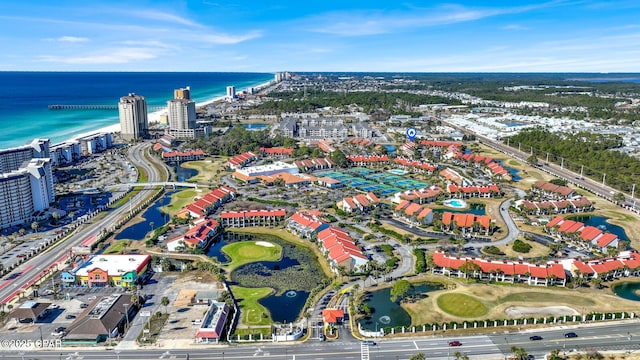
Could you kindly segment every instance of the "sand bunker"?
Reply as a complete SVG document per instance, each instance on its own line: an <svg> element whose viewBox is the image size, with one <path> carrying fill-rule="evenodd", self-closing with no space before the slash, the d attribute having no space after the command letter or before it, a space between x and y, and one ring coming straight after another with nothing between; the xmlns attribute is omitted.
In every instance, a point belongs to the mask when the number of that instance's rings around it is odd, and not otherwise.
<svg viewBox="0 0 640 360"><path fill-rule="evenodd" d="M513 306L505 309L505 315L516 317L534 315L553 315L557 316L568 315L579 315L580 313L573 309L569 307L565 306L558 306L536 307L531 307Z"/></svg>
<svg viewBox="0 0 640 360"><path fill-rule="evenodd" d="M274 247L274 244L268 242L262 241L256 241L255 244L259 246L268 247Z"/></svg>

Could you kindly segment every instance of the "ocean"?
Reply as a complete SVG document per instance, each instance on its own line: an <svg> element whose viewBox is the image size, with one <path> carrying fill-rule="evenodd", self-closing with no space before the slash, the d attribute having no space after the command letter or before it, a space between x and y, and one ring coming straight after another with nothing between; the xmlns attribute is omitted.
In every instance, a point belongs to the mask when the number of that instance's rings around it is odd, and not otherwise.
<svg viewBox="0 0 640 360"><path fill-rule="evenodd" d="M132 72L0 72L0 149L25 144L35 138L49 138L53 144L61 142L81 134L119 123L118 110L49 110L47 105L58 104L89 105L117 105L120 97L134 92L145 97L148 105L166 106L166 101L173 98L173 89L190 86L192 99L199 103L225 95L227 86L234 85L238 92L267 82L273 79L273 73L220 73Z"/></svg>

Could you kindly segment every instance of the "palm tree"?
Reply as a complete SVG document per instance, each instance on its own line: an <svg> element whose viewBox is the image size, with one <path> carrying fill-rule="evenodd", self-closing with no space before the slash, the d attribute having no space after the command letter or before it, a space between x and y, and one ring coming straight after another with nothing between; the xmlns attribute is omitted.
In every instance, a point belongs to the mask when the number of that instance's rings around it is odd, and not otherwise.
<svg viewBox="0 0 640 360"><path fill-rule="evenodd" d="M39 224L37 221L35 221L31 223L31 228L37 233L38 230L40 225Z"/></svg>
<svg viewBox="0 0 640 360"><path fill-rule="evenodd" d="M167 307L170 303L170 301L167 296L163 296L161 299L161 305L165 307L165 315L167 312Z"/></svg>
<svg viewBox="0 0 640 360"><path fill-rule="evenodd" d="M130 299L131 303L132 306L137 307L140 303L140 298L138 294L136 293L134 294L132 294Z"/></svg>

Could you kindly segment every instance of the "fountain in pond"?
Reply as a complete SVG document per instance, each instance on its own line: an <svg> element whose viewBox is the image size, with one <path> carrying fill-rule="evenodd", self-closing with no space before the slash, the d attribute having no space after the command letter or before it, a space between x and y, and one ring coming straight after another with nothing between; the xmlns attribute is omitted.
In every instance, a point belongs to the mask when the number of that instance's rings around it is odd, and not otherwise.
<svg viewBox="0 0 640 360"><path fill-rule="evenodd" d="M297 292L292 290L288 291L285 294L286 297L292 298L297 296Z"/></svg>
<svg viewBox="0 0 640 360"><path fill-rule="evenodd" d="M390 324L391 322L391 317L387 315L383 315L385 316L381 316L378 321L383 324L386 325Z"/></svg>

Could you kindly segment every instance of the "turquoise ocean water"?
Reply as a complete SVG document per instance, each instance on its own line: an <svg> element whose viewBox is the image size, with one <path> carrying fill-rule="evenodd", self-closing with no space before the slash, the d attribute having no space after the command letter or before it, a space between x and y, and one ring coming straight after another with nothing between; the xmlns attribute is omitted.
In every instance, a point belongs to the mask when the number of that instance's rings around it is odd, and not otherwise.
<svg viewBox="0 0 640 360"><path fill-rule="evenodd" d="M273 74L267 73L179 73L81 72L0 72L0 149L24 144L35 138L50 138L53 144L69 139L77 135L118 123L118 110L48 110L49 104L100 105L117 105L119 98L133 92L146 97L148 105L166 105L166 101L173 98L173 89L190 86L193 99L197 102L203 102L226 94L226 86L234 85L237 92L273 80Z"/></svg>

